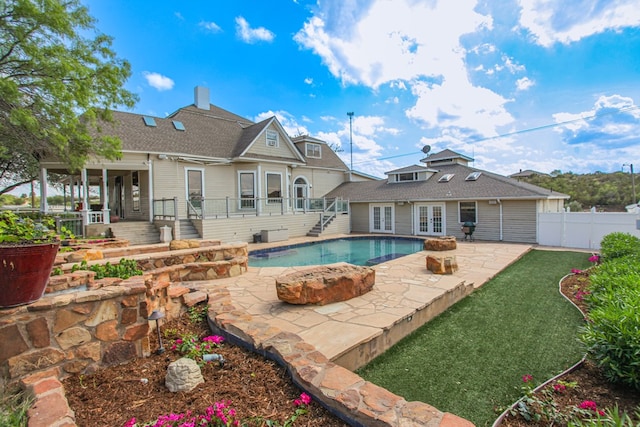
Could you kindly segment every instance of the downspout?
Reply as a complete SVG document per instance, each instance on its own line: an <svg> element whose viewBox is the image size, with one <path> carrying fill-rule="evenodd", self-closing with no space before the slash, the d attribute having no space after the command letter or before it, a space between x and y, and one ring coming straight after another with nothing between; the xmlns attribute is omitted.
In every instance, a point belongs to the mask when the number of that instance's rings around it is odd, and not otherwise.
<svg viewBox="0 0 640 427"><path fill-rule="evenodd" d="M498 198L496 199L499 205L499 241L503 241L503 207L500 199Z"/></svg>

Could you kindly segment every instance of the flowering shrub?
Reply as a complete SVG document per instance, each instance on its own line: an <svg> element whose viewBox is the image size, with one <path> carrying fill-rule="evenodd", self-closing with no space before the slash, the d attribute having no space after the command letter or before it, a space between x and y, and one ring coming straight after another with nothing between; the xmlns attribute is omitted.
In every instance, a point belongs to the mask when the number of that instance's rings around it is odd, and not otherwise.
<svg viewBox="0 0 640 427"><path fill-rule="evenodd" d="M204 414L193 415L190 411L182 414L174 414L162 415L156 420L149 423L138 423L135 418L130 419L123 427L234 427L255 425L260 426L266 425L268 427L291 427L298 417L307 413L307 406L311 401L311 397L305 393L301 393L299 398L294 400L295 413L282 424L277 421L266 419L262 417L254 417L243 421L237 418L237 411L231 407L231 401L216 402L211 406L207 408Z"/></svg>
<svg viewBox="0 0 640 427"><path fill-rule="evenodd" d="M589 419L596 415L601 415L602 411L597 409L595 402L589 401L584 401L580 405L568 407L563 410L555 400L555 395L566 392L567 388L575 388L579 385L574 382L559 381L552 386L544 387L538 394L534 393L535 389L534 383L532 375L527 374L522 377L524 385L522 388L524 395L510 411L511 415L523 417L527 422L541 422L547 425L565 425L572 421L578 421L585 418Z"/></svg>
<svg viewBox="0 0 640 427"><path fill-rule="evenodd" d="M192 359L199 363L203 363L203 356L206 354L212 353L215 349L220 347L224 341L223 337L215 335L205 337L200 340L197 335L192 334L188 334L177 338L170 346L170 350L177 351L184 356Z"/></svg>

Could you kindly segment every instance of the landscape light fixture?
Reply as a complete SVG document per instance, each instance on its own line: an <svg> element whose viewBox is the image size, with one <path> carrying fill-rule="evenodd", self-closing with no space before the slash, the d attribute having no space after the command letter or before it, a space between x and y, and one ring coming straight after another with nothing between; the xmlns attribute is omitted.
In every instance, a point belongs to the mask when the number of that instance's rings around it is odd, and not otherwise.
<svg viewBox="0 0 640 427"><path fill-rule="evenodd" d="M352 134L352 121L354 114L354 112L347 112L348 117L349 115L350 133L350 158L351 156L350 165L350 170L353 170L353 153Z"/></svg>
<svg viewBox="0 0 640 427"><path fill-rule="evenodd" d="M632 180L632 186L633 200L632 204L637 204L638 202L637 197L636 199L635 182L633 164L630 164L626 163L622 165L623 169L626 166L630 167L630 172Z"/></svg>
<svg viewBox="0 0 640 427"><path fill-rule="evenodd" d="M156 324L157 336L158 334L159 347L157 351L156 350L156 354L161 354L165 352L165 347L164 349L163 344L159 327L159 320L165 317L163 313L159 310L153 310L151 314L148 318L148 320L155 320Z"/></svg>

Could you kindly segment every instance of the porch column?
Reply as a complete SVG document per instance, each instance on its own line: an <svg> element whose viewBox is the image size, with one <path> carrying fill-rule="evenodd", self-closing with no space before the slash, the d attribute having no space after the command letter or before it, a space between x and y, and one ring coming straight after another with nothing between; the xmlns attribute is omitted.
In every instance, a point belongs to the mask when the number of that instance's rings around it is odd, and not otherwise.
<svg viewBox="0 0 640 427"><path fill-rule="evenodd" d="M40 168L40 211L45 214L48 210L47 193L47 188L48 184L47 179L47 168Z"/></svg>
<svg viewBox="0 0 640 427"><path fill-rule="evenodd" d="M260 164L259 163L257 167L256 178L256 187L255 191L257 198L256 215L258 216L261 214L262 210L262 169Z"/></svg>
<svg viewBox="0 0 640 427"><path fill-rule="evenodd" d="M110 212L109 205L108 182L108 178L107 171L104 167L102 170L102 178L101 199L102 204L103 224L110 224Z"/></svg>
<svg viewBox="0 0 640 427"><path fill-rule="evenodd" d="M81 211L83 226L83 230L85 226L90 224L89 214L88 197L88 191L89 187L88 182L87 171L84 167L81 172L82 197L82 207Z"/></svg>
<svg viewBox="0 0 640 427"><path fill-rule="evenodd" d="M153 188L154 190L153 173L153 162L150 158L147 163L148 167L148 188L149 210L149 222L153 223L154 215L154 204L153 200L154 196ZM175 220L178 221L178 212L176 208L175 216Z"/></svg>
<svg viewBox="0 0 640 427"><path fill-rule="evenodd" d="M76 182L73 176L71 176L70 179L69 190L70 188L70 201L71 211L75 211L75 192Z"/></svg>

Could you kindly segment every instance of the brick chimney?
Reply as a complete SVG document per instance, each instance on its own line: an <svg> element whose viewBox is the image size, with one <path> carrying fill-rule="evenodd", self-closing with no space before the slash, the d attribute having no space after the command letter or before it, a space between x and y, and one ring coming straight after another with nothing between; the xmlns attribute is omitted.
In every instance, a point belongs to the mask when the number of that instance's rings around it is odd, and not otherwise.
<svg viewBox="0 0 640 427"><path fill-rule="evenodd" d="M197 108L209 111L210 109L209 88L202 86L196 86L194 90L195 105Z"/></svg>

